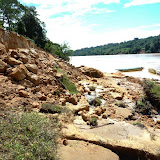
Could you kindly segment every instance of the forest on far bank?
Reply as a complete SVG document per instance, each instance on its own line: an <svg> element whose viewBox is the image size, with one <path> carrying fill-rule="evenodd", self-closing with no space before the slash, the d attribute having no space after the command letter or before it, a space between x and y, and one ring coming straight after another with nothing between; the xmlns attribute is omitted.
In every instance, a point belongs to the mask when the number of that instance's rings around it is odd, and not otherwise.
<svg viewBox="0 0 160 160"><path fill-rule="evenodd" d="M160 53L160 34L159 36L155 36L141 39L137 38L134 38L134 40L131 40L126 42L116 43L112 43L104 45L94 47L79 49L80 50L75 50L73 55L75 56L79 56L96 55L108 55L125 54L131 54L148 53Z"/></svg>

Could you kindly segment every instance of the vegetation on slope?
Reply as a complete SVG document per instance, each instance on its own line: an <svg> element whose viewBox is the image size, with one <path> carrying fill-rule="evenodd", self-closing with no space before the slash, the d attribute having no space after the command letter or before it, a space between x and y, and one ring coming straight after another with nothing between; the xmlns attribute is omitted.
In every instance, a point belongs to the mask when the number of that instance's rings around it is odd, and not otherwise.
<svg viewBox="0 0 160 160"><path fill-rule="evenodd" d="M56 139L55 124L53 121L41 116L37 113L23 113L19 114L10 114L8 117L4 118L0 118L0 142L1 140L0 150L1 154L0 155L0 159L4 159L2 160L8 159L21 160L25 159L30 160L41 160L39 159L55 160L56 158Z"/></svg>
<svg viewBox="0 0 160 160"><path fill-rule="evenodd" d="M137 54L142 52L143 53L156 53L160 52L160 35L158 36L145 38L143 39L134 38L136 39L130 41L118 43L113 43L101 46L94 47L81 49L79 50L74 51L74 56L78 56L95 55L108 55L125 54Z"/></svg>

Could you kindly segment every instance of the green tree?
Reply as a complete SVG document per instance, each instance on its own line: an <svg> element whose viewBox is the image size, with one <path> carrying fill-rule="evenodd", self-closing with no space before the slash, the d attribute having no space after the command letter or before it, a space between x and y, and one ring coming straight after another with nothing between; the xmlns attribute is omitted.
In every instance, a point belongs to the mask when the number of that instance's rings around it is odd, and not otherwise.
<svg viewBox="0 0 160 160"><path fill-rule="evenodd" d="M38 15L36 11L36 8L34 7L27 7L27 9L25 13L22 17L20 21L17 24L17 31L18 33L26 36L30 38L31 39L33 39L36 44L40 47L43 48L45 47L46 39L46 31L44 27L44 23L39 20L37 16Z"/></svg>
<svg viewBox="0 0 160 160"><path fill-rule="evenodd" d="M17 0L1 0L0 3L0 19L2 27L10 30L14 30L14 25L19 19L24 10L23 4L22 6Z"/></svg>

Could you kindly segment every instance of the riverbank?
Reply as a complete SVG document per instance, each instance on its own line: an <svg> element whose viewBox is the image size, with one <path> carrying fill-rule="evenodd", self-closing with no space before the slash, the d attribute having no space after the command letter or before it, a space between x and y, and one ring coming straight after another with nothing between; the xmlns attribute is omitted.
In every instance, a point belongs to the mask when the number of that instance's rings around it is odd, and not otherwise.
<svg viewBox="0 0 160 160"><path fill-rule="evenodd" d="M160 139L160 125L156 108L151 107L146 115L140 110L136 109L137 103L141 101L145 94L143 87L143 79L125 76L121 73L105 74L98 70L93 68L85 67L78 68L62 60L36 48L25 48L11 49L7 52L4 45L1 43L0 62L0 123L0 127L6 132L0 132L1 143L0 146L0 160L5 158L12 159L19 156L24 158L37 157L47 157L47 159L58 159L69 160L80 159L77 157L85 157L86 160L92 158L96 160L98 156L102 160L108 156L108 159L123 160L131 159L136 160L159 159ZM31 138L35 144L32 134L43 138L38 140L36 144L36 153L34 146L30 142ZM18 152L16 142L19 141L19 147L24 148ZM52 135L54 138L52 144L48 141ZM12 136L16 129L18 132L16 136ZM8 141L7 136L12 137L12 141ZM36 115L41 123L37 123ZM46 134L48 138L46 143L45 138ZM9 130L11 125L14 130ZM49 128L45 128L45 123ZM43 148L47 148L45 151Z"/></svg>

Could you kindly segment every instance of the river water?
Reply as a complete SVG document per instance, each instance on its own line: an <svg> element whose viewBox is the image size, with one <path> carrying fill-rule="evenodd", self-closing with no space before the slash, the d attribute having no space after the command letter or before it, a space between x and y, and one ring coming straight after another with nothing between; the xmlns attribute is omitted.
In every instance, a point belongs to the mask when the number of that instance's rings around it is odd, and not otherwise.
<svg viewBox="0 0 160 160"><path fill-rule="evenodd" d="M160 53L156 53L158 54L136 54L118 55L107 55L89 56L74 56L70 57L70 63L77 67L81 66L82 65L90 67L95 68L103 72L110 73L114 73L118 71L115 69L121 69L139 67L143 67L145 68L141 71L131 72L123 72L125 75L137 77L146 78L150 78L159 79L160 81L160 76L155 75L148 72L148 68L160 69Z"/></svg>

